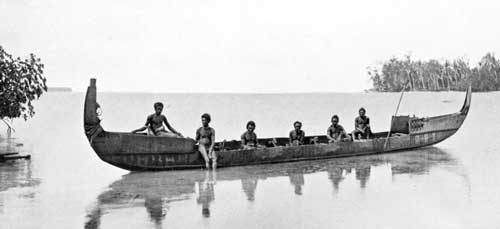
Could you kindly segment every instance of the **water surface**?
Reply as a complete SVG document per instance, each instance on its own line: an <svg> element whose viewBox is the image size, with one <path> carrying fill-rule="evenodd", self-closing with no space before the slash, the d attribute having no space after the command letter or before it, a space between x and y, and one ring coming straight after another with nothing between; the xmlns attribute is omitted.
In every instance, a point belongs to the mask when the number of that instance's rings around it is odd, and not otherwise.
<svg viewBox="0 0 500 229"><path fill-rule="evenodd" d="M27 122L16 121L15 140L0 140L0 150L15 150L32 155L32 159L0 163L0 222L8 228L238 228L330 228L334 227L361 228L492 228L500 223L500 181L495 176L500 173L500 142L496 138L500 136L499 93L474 93L470 113L461 129L449 139L432 147L390 154L268 165L222 168L214 172L202 170L132 173L119 169L100 161L90 147L83 133L83 93L47 93L35 105L37 115ZM185 135L193 137L202 112L211 112L218 139L236 139L244 130L246 121L253 120L257 123L256 131L259 137L286 136L295 120L302 120L306 134L325 134L331 115L338 114L344 127L350 132L358 107L363 106L367 109L375 132L388 129L389 117L393 114L399 95L394 93L310 94L152 94L102 93L97 96L103 110L103 127L108 130L127 131L140 127L145 121L146 115L153 112L152 103L162 100L167 106L167 116L174 127ZM456 112L462 105L465 93L451 92L432 93L407 93L399 113L427 116Z"/></svg>

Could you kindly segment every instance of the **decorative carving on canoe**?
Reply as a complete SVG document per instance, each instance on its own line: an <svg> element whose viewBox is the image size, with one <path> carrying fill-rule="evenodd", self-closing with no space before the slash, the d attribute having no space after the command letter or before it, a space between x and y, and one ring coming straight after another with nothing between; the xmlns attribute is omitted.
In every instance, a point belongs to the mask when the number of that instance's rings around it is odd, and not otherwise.
<svg viewBox="0 0 500 229"><path fill-rule="evenodd" d="M415 132L421 130L424 126L424 124L426 120L423 118L411 118L410 121L410 132Z"/></svg>
<svg viewBox="0 0 500 229"><path fill-rule="evenodd" d="M84 125L85 133L90 143L92 144L94 139L99 135L99 134L104 132L104 129L100 126L102 125Z"/></svg>

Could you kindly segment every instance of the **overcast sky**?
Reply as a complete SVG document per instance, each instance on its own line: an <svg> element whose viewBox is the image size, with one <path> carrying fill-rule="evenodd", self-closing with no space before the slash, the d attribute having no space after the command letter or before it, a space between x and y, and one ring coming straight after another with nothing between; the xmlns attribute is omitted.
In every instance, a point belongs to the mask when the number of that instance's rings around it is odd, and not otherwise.
<svg viewBox="0 0 500 229"><path fill-rule="evenodd" d="M370 88L366 67L375 65L394 56L401 56L410 52L418 59L467 57L474 65L485 52L500 52L500 3L493 1L420 0L416 1L384 0L361 1L303 0L114 0L0 0L0 44L13 55L25 56L32 52L41 57L46 67L45 71L49 86L66 86L82 91L87 87L89 77L97 77L99 90L106 91L202 92L351 92Z"/></svg>

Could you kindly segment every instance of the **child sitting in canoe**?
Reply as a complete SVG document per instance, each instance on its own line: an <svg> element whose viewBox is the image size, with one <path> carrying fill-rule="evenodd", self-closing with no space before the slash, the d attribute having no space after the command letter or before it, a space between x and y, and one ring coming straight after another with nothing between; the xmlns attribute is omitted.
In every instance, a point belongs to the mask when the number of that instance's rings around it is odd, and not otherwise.
<svg viewBox="0 0 500 229"><path fill-rule="evenodd" d="M254 131L256 126L254 121L248 121L247 126L246 124L247 131L244 132L241 136L241 143L243 148L246 149L251 149L256 148L258 147L257 136L255 132Z"/></svg>
<svg viewBox="0 0 500 229"><path fill-rule="evenodd" d="M339 118L337 115L333 115L331 119L331 126L327 129L327 133L326 137L328 138L330 144L331 143L342 141L349 141L350 139L345 130L339 123Z"/></svg>
<svg viewBox="0 0 500 229"><path fill-rule="evenodd" d="M371 135L370 121L369 117L366 116L366 112L365 108L361 107L358 111L359 115L355 120L355 129L352 134L354 140L359 139L369 139Z"/></svg>
<svg viewBox="0 0 500 229"><path fill-rule="evenodd" d="M203 157L205 161L206 168L209 169L209 160L212 159L212 168L215 169L217 164L217 157L214 150L215 138L215 130L209 126L211 120L211 116L206 113L201 116L202 126L196 132L196 136L195 140L199 143L199 151Z"/></svg>
<svg viewBox="0 0 500 229"><path fill-rule="evenodd" d="M160 136L179 137L183 137L181 133L177 132L168 122L166 117L162 113L163 107L164 107L162 103L158 102L153 105L155 106L154 107L155 113L148 116L146 122L144 126L138 129L132 131L132 133L135 133L143 131L147 129L148 130L147 134L151 136ZM171 132L168 132L163 125L164 122L166 126Z"/></svg>

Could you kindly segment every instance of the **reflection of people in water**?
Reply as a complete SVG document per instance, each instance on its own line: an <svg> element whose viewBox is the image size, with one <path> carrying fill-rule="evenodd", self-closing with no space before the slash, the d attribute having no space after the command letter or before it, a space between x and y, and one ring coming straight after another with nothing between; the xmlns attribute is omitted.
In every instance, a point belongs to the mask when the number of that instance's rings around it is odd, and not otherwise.
<svg viewBox="0 0 500 229"><path fill-rule="evenodd" d="M214 186L216 182L215 171L212 171L212 174L207 171L205 179L203 182L198 182L199 196L197 200L197 203L202 205L202 215L207 218L210 217L210 203L215 199L214 192Z"/></svg>
<svg viewBox="0 0 500 229"><path fill-rule="evenodd" d="M165 217L166 213L165 209L164 202L161 197L156 197L158 198L146 198L144 204L151 218L155 223L156 225L160 226L162 221Z"/></svg>
<svg viewBox="0 0 500 229"><path fill-rule="evenodd" d="M356 179L360 181L360 186L361 188L365 188L368 180L369 180L370 176L371 168L370 166L357 165L355 168L356 174Z"/></svg>
<svg viewBox="0 0 500 229"><path fill-rule="evenodd" d="M241 180L242 186L242 188L247 197L247 200L251 201L255 200L255 192L257 185L258 179L254 178L244 178Z"/></svg>
<svg viewBox="0 0 500 229"><path fill-rule="evenodd" d="M305 183L303 174L313 174L326 172L335 189L341 190L340 186L350 186L354 184L361 189L365 188L369 179L378 179L380 174L371 177L371 167L377 170L379 166L390 166L393 176L404 174L429 175L421 171L429 171L432 167L437 166L458 174L465 179L465 183L469 183L466 171L460 163L449 154L439 149L430 147L423 150L377 156L379 155L354 158L343 158L332 160L317 161L283 164L267 165L263 167L249 167L249 169L221 170L216 174L210 171L206 173L198 171L172 171L161 173L131 173L112 183L109 189L99 195L96 206L88 209L87 219L85 225L86 229L98 227L101 222L101 217L112 215L121 209L128 209L132 207L145 206L151 218L158 222L166 217L163 213L175 209L172 205L168 208L169 203L173 201L190 200L196 196L198 204L202 207L202 216L208 217L215 212L210 212L210 205L214 200L215 175L221 180L231 180L240 179L244 191L248 200L256 200L258 178L282 177L289 176L290 183L294 185L294 190L297 195L302 194L302 187ZM322 174L324 182L328 182L325 178ZM135 208L142 211L145 209ZM389 172L385 170L381 172Z"/></svg>
<svg viewBox="0 0 500 229"><path fill-rule="evenodd" d="M303 186L305 182L304 181L304 177L303 173L291 173L293 174L289 174L290 181L294 186L294 191L296 195L302 195L302 186Z"/></svg>
<svg viewBox="0 0 500 229"><path fill-rule="evenodd" d="M327 169L328 177L331 181L336 192L338 191L340 182L344 179L343 173L343 169L340 167L335 167Z"/></svg>

